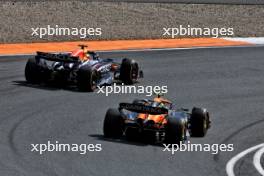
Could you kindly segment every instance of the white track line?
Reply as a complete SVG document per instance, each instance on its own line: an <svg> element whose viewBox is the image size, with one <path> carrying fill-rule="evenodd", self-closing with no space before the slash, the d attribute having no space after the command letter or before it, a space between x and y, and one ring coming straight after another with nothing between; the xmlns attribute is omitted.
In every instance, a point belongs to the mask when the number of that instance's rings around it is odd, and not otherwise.
<svg viewBox="0 0 264 176"><path fill-rule="evenodd" d="M235 37L233 38L224 38L222 39L233 41L240 41L249 43L254 44L264 44L264 37Z"/></svg>
<svg viewBox="0 0 264 176"><path fill-rule="evenodd" d="M264 147L262 148L255 153L253 160L254 165L258 172L263 176L264 176L264 169L262 167L261 162L261 158L264 153Z"/></svg>
<svg viewBox="0 0 264 176"><path fill-rule="evenodd" d="M264 147L264 143L257 145L247 149L238 154L229 160L226 166L226 172L228 176L235 176L234 171L235 164L236 164L238 160L239 160L249 153L250 153L260 148Z"/></svg>

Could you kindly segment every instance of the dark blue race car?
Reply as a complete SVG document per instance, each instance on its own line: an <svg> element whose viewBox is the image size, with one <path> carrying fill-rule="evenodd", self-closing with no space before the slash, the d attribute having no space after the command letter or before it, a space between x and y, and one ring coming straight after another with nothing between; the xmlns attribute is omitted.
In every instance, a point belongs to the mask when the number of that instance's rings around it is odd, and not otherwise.
<svg viewBox="0 0 264 176"><path fill-rule="evenodd" d="M69 53L59 54L55 54L42 52L38 52L34 58L30 58L27 63L25 69L25 77L27 82L35 84L44 83L55 83L61 85L75 84L82 91L93 91L99 86L110 85L115 82L121 82L125 84L131 85L138 81L138 79L143 77L143 72L139 68L139 64L134 60L126 58L122 59L121 63L116 62L114 59L104 59L100 58L96 52L91 51L87 51L86 46L80 45L82 49Z"/></svg>

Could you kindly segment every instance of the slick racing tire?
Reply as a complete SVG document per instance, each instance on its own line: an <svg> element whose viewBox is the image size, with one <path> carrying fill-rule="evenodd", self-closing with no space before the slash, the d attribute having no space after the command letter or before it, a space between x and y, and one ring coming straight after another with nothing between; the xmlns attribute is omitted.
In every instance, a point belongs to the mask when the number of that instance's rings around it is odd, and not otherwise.
<svg viewBox="0 0 264 176"><path fill-rule="evenodd" d="M107 113L106 113L104 121L103 132L105 137L114 138L120 138L123 134L123 120L119 111L117 110L119 109L108 109Z"/></svg>
<svg viewBox="0 0 264 176"><path fill-rule="evenodd" d="M185 141L186 137L186 123L184 119L175 118L173 117L169 117L167 123L165 130L165 143L172 144L179 144L181 140L182 141Z"/></svg>
<svg viewBox="0 0 264 176"><path fill-rule="evenodd" d="M96 79L97 79L95 70L91 69L90 66L84 66L79 69L77 73L77 86L80 91L84 91L93 92L96 88Z"/></svg>
<svg viewBox="0 0 264 176"><path fill-rule="evenodd" d="M37 63L35 58L29 58L26 64L25 71L25 77L27 82L34 84L40 83L48 79L48 72L45 72L49 70L44 68L46 66L40 63L39 64Z"/></svg>
<svg viewBox="0 0 264 176"><path fill-rule="evenodd" d="M136 82L137 81L139 69L138 64L135 60L131 60L126 58L125 57L122 61L120 69L120 80L124 83L128 85L130 85Z"/></svg>
<svg viewBox="0 0 264 176"><path fill-rule="evenodd" d="M198 108L194 107L192 110L191 119L190 117L191 134L192 137L204 137L206 135L207 131L210 126L210 123L209 114L207 110L202 108Z"/></svg>

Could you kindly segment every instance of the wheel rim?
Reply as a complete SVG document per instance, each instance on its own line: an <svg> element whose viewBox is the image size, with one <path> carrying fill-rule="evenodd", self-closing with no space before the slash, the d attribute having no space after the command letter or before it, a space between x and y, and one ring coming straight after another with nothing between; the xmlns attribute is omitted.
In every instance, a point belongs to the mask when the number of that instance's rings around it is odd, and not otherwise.
<svg viewBox="0 0 264 176"><path fill-rule="evenodd" d="M203 131L205 132L207 128L207 122L204 118L203 123Z"/></svg>
<svg viewBox="0 0 264 176"><path fill-rule="evenodd" d="M132 65L131 69L131 73L132 79L133 81L137 80L138 74L138 69L136 65L135 64L134 69Z"/></svg>
<svg viewBox="0 0 264 176"><path fill-rule="evenodd" d="M91 90L95 90L96 88L96 79L93 73L92 72L91 79L91 84L90 82L91 86Z"/></svg>
<svg viewBox="0 0 264 176"><path fill-rule="evenodd" d="M182 130L182 139L180 140L184 141L185 137L185 127L183 127Z"/></svg>

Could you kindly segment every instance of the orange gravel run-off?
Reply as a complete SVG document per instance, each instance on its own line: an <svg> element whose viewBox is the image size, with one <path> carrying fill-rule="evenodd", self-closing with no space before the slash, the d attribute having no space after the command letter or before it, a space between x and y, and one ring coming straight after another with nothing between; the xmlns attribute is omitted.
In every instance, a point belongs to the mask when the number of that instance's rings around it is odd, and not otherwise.
<svg viewBox="0 0 264 176"><path fill-rule="evenodd" d="M165 48L181 48L200 47L223 46L232 46L247 45L251 45L246 42L235 41L231 41L223 39L213 38L201 38L189 39L185 38L183 39L166 39L144 40L127 40L105 41L87 41L65 42L61 42L39 43L30 43L8 44L0 44L0 55L24 54L33 54L37 51L54 52L68 52L74 50L78 48L78 44L83 44L88 45L88 49L96 51L117 50L141 49Z"/></svg>

